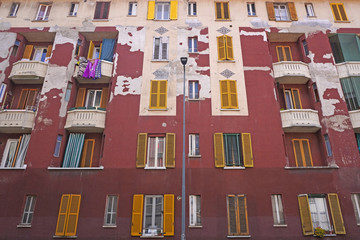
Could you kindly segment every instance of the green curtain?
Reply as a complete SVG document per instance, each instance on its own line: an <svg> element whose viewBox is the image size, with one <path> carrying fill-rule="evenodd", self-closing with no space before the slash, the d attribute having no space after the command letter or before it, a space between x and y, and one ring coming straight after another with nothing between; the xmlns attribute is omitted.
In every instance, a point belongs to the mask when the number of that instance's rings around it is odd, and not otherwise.
<svg viewBox="0 0 360 240"><path fill-rule="evenodd" d="M71 133L69 137L66 149L62 167L65 168L75 168L79 167L81 155L83 147L85 136L85 134L81 133Z"/></svg>
<svg viewBox="0 0 360 240"><path fill-rule="evenodd" d="M360 61L360 46L358 36L355 34L338 34L339 39L344 58L345 61Z"/></svg>
<svg viewBox="0 0 360 240"><path fill-rule="evenodd" d="M360 77L349 77L347 78L342 78L341 81L342 88L347 106L350 111L359 109L360 103Z"/></svg>

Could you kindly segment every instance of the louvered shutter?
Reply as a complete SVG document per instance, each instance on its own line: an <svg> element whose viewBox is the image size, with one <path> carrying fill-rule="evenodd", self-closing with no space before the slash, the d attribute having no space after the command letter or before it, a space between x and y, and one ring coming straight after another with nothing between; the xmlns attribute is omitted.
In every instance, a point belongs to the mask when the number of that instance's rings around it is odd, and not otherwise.
<svg viewBox="0 0 360 240"><path fill-rule="evenodd" d="M247 212L246 197L245 195L239 195L237 196L238 202L239 222L239 230L240 235L249 235L248 224Z"/></svg>
<svg viewBox="0 0 360 240"><path fill-rule="evenodd" d="M23 55L23 59L28 59L30 60L33 49L33 45L26 45L25 50Z"/></svg>
<svg viewBox="0 0 360 240"><path fill-rule="evenodd" d="M222 2L223 14L223 19L226 19L224 20L230 19L229 8L228 2Z"/></svg>
<svg viewBox="0 0 360 240"><path fill-rule="evenodd" d="M164 197L164 219L163 226L164 236L174 236L174 195L172 194L165 194Z"/></svg>
<svg viewBox="0 0 360 240"><path fill-rule="evenodd" d="M151 80L150 93L150 103L149 108L155 108L157 107L158 97L158 81Z"/></svg>
<svg viewBox="0 0 360 240"><path fill-rule="evenodd" d="M226 52L225 43L226 39L225 41L225 36L219 36L217 37L218 51L218 60L225 60L226 58Z"/></svg>
<svg viewBox="0 0 360 240"><path fill-rule="evenodd" d="M29 89L27 99L26 101L25 108L28 106L29 106L33 107L35 104L36 99L38 91L37 89Z"/></svg>
<svg viewBox="0 0 360 240"><path fill-rule="evenodd" d="M221 133L214 133L214 153L215 163L215 167L224 167L224 158L225 160L224 153L223 138L223 134Z"/></svg>
<svg viewBox="0 0 360 240"><path fill-rule="evenodd" d="M148 12L147 19L150 20L155 18L155 1L148 1Z"/></svg>
<svg viewBox="0 0 360 240"><path fill-rule="evenodd" d="M344 223L342 215L341 208L339 202L338 195L335 193L329 193L328 195L328 199L330 207L334 229L336 234L346 234Z"/></svg>
<svg viewBox="0 0 360 240"><path fill-rule="evenodd" d="M285 56L284 61L292 61L291 49L290 46L283 46L282 48L283 48L284 56L284 58Z"/></svg>
<svg viewBox="0 0 360 240"><path fill-rule="evenodd" d="M334 15L335 21L341 21L340 12L339 14L338 8L336 3L331 3L333 4L330 4Z"/></svg>
<svg viewBox="0 0 360 240"><path fill-rule="evenodd" d="M172 0L170 3L170 18L171 20L175 20L177 19L178 5L178 1Z"/></svg>
<svg viewBox="0 0 360 240"><path fill-rule="evenodd" d="M249 133L242 133L241 135L242 141L242 145L244 165L246 167L252 167L254 166L253 161L253 157L251 139L251 134Z"/></svg>
<svg viewBox="0 0 360 240"><path fill-rule="evenodd" d="M89 45L88 54L87 58L90 59L92 59L94 50L94 46L95 48L93 41L90 41Z"/></svg>
<svg viewBox="0 0 360 240"><path fill-rule="evenodd" d="M221 108L229 108L230 106L229 95L229 91L228 87L227 80L220 80L220 87L221 103Z"/></svg>
<svg viewBox="0 0 360 240"><path fill-rule="evenodd" d="M58 236L64 236L65 234L65 227L69 205L70 199L70 194L63 194L61 199L58 217L56 230L55 235Z"/></svg>
<svg viewBox="0 0 360 240"><path fill-rule="evenodd" d="M100 107L101 108L106 108L108 100L108 96L109 88L102 88L101 98Z"/></svg>
<svg viewBox="0 0 360 240"><path fill-rule="evenodd" d="M309 204L308 197L307 195L299 195L298 198L299 208L302 226L303 234L306 235L313 235L314 233L313 224L312 226L312 221Z"/></svg>
<svg viewBox="0 0 360 240"><path fill-rule="evenodd" d="M25 107L26 102L29 91L29 89L22 89L19 100L17 108L20 109L24 109Z"/></svg>
<svg viewBox="0 0 360 240"><path fill-rule="evenodd" d="M94 150L95 143L95 139L85 139L84 142L83 150L82 152L81 167L92 167L93 152Z"/></svg>
<svg viewBox="0 0 360 240"><path fill-rule="evenodd" d="M215 2L216 19L222 19L222 7L220 2Z"/></svg>
<svg viewBox="0 0 360 240"><path fill-rule="evenodd" d="M310 147L309 142L310 141L306 139L302 139L304 140L301 140L303 152L304 156L303 157L305 162L305 166L309 166L307 167L313 166L312 160Z"/></svg>
<svg viewBox="0 0 360 240"><path fill-rule="evenodd" d="M53 45L52 47L52 45L48 45L46 56L46 58L50 57L51 55Z"/></svg>
<svg viewBox="0 0 360 240"><path fill-rule="evenodd" d="M84 105L85 98L86 92L86 88L79 88L78 91L76 100L75 107L83 107Z"/></svg>
<svg viewBox="0 0 360 240"><path fill-rule="evenodd" d="M275 13L274 9L273 2L266 2L266 6L268 15L268 19L271 21L275 21L276 20L275 17Z"/></svg>
<svg viewBox="0 0 360 240"><path fill-rule="evenodd" d="M229 60L234 60L233 51L232 37L225 35L226 41L226 59Z"/></svg>
<svg viewBox="0 0 360 240"><path fill-rule="evenodd" d="M300 140L297 139L293 139L292 141L294 153L296 165L298 167L302 167L304 166L303 163L302 157L300 144Z"/></svg>
<svg viewBox="0 0 360 240"><path fill-rule="evenodd" d="M238 235L239 229L238 231L238 226L237 221L238 223L237 204L237 200L235 196L233 195L228 195L227 198L227 202L228 220L228 234L231 235Z"/></svg>
<svg viewBox="0 0 360 240"><path fill-rule="evenodd" d="M300 96L299 89L291 89L293 100L295 110L296 109L302 109L301 101Z"/></svg>
<svg viewBox="0 0 360 240"><path fill-rule="evenodd" d="M166 133L166 167L169 168L175 168L175 133Z"/></svg>
<svg viewBox="0 0 360 240"><path fill-rule="evenodd" d="M284 57L283 47L281 46L276 46L277 55L279 63L281 61L285 61L285 55Z"/></svg>
<svg viewBox="0 0 360 240"><path fill-rule="evenodd" d="M230 101L229 107L232 108L238 108L238 101L237 94L236 81L232 80L228 80L228 87L229 93L228 91L229 99L229 103Z"/></svg>
<svg viewBox="0 0 360 240"><path fill-rule="evenodd" d="M298 19L295 6L294 2L288 2L287 4L289 11L290 15L290 19L293 21L297 21Z"/></svg>
<svg viewBox="0 0 360 240"><path fill-rule="evenodd" d="M348 21L347 15L346 14L345 9L343 4L338 4L338 7L342 22L343 21Z"/></svg>
<svg viewBox="0 0 360 240"><path fill-rule="evenodd" d="M133 197L132 219L131 232L131 236L141 236L142 234L142 227L143 207L143 200L144 196L141 194L135 194Z"/></svg>
<svg viewBox="0 0 360 240"><path fill-rule="evenodd" d="M167 106L167 82L166 80L164 81L160 81L158 82L159 86L158 99L158 108L165 109Z"/></svg>
<svg viewBox="0 0 360 240"><path fill-rule="evenodd" d="M136 163L136 167L139 168L143 168L145 167L146 157L147 139L147 133L139 133L138 135L137 148Z"/></svg>
<svg viewBox="0 0 360 240"><path fill-rule="evenodd" d="M70 205L68 209L68 213L67 217L66 226L65 236L75 236L76 234L78 219L79 209L80 207L81 195L70 194Z"/></svg>

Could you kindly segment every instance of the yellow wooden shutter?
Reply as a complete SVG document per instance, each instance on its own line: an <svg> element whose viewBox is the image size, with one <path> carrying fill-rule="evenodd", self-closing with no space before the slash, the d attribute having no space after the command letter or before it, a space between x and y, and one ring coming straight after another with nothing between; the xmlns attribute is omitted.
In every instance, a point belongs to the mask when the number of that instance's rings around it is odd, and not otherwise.
<svg viewBox="0 0 360 240"><path fill-rule="evenodd" d="M279 62L281 61L285 61L285 55L284 57L283 47L281 46L276 46L277 57Z"/></svg>
<svg viewBox="0 0 360 240"><path fill-rule="evenodd" d="M215 2L215 13L216 19L221 19L223 18L222 13L222 4L219 2Z"/></svg>
<svg viewBox="0 0 360 240"><path fill-rule="evenodd" d="M226 59L229 60L234 60L233 50L232 37L230 36L225 35L226 41Z"/></svg>
<svg viewBox="0 0 360 240"><path fill-rule="evenodd" d="M343 3L339 3L338 6L338 8L341 18L342 21L348 21L348 20L345 9Z"/></svg>
<svg viewBox="0 0 360 240"><path fill-rule="evenodd" d="M154 19L155 17L155 1L148 1L148 12L147 19Z"/></svg>
<svg viewBox="0 0 360 240"><path fill-rule="evenodd" d="M85 98L86 92L86 88L79 88L78 91L76 100L75 107L83 107L84 105Z"/></svg>
<svg viewBox="0 0 360 240"><path fill-rule="evenodd" d="M25 50L23 56L24 59L28 59L30 60L33 49L33 45L26 45Z"/></svg>
<svg viewBox="0 0 360 240"><path fill-rule="evenodd" d="M238 235L239 231L238 218L238 204L237 199L235 195L228 195L227 198L227 209L228 227L228 235Z"/></svg>
<svg viewBox="0 0 360 240"><path fill-rule="evenodd" d="M275 13L274 9L273 2L266 2L266 6L268 15L268 19L271 21L275 21L276 20L275 17Z"/></svg>
<svg viewBox="0 0 360 240"><path fill-rule="evenodd" d="M292 96L293 100L293 105L295 109L302 109L301 99L300 96L299 89L291 89Z"/></svg>
<svg viewBox="0 0 360 240"><path fill-rule="evenodd" d="M174 195L172 194L165 194L164 197L164 219L163 226L164 236L174 236Z"/></svg>
<svg viewBox="0 0 360 240"><path fill-rule="evenodd" d="M299 208L302 226L304 236L305 235L313 235L314 233L311 216L309 204L308 197L307 195L299 195L298 198Z"/></svg>
<svg viewBox="0 0 360 240"><path fill-rule="evenodd" d="M290 15L290 19L293 21L297 21L298 19L295 6L294 2L289 2L287 3Z"/></svg>
<svg viewBox="0 0 360 240"><path fill-rule="evenodd" d="M302 167L304 166L302 157L300 141L299 139L293 139L292 141L294 154L295 158L296 166L298 167Z"/></svg>
<svg viewBox="0 0 360 240"><path fill-rule="evenodd" d="M160 80L162 81L158 81L158 99L158 108L162 109L166 109L167 105L167 80Z"/></svg>
<svg viewBox="0 0 360 240"><path fill-rule="evenodd" d="M136 163L136 167L139 168L144 168L145 166L146 158L147 140L147 133L139 133L138 135L137 148Z"/></svg>
<svg viewBox="0 0 360 240"><path fill-rule="evenodd" d="M65 234L65 226L67 218L68 211L70 199L70 194L63 194L61 199L58 217L56 230L55 235L58 236L64 236Z"/></svg>
<svg viewBox="0 0 360 240"><path fill-rule="evenodd" d="M38 89L29 89L28 95L26 100L25 109L28 106L34 106L35 104L38 92Z"/></svg>
<svg viewBox="0 0 360 240"><path fill-rule="evenodd" d="M301 145L303 156L304 165L309 167L313 166L311 153L309 141L308 139L302 139L301 141Z"/></svg>
<svg viewBox="0 0 360 240"><path fill-rule="evenodd" d="M84 141L84 145L82 153L82 157L80 166L83 167L92 167L93 152L94 150L95 143L95 139L85 139Z"/></svg>
<svg viewBox="0 0 360 240"><path fill-rule="evenodd" d="M143 200L144 196L141 194L135 194L133 197L132 219L131 232L131 236L141 236L142 234L142 226L143 206Z"/></svg>
<svg viewBox="0 0 360 240"><path fill-rule="evenodd" d="M223 134L221 133L214 133L214 153L215 163L215 167L224 167L224 158L225 160L224 153L223 136Z"/></svg>
<svg viewBox="0 0 360 240"><path fill-rule="evenodd" d="M220 87L221 103L221 108L230 108L229 93L228 85L228 81L226 80L220 80Z"/></svg>
<svg viewBox="0 0 360 240"><path fill-rule="evenodd" d="M22 89L21 92L17 108L20 109L24 109L25 107L26 101L29 91L29 89Z"/></svg>
<svg viewBox="0 0 360 240"><path fill-rule="evenodd" d="M282 46L283 51L285 59L284 57L284 61L292 61L292 57L291 50L290 46Z"/></svg>
<svg viewBox="0 0 360 240"><path fill-rule="evenodd" d="M237 196L238 204L239 223L239 234L242 235L249 235L248 223L247 208L246 200L246 196L242 194Z"/></svg>
<svg viewBox="0 0 360 240"><path fill-rule="evenodd" d="M242 145L244 165L246 167L252 167L254 166L253 161L253 157L251 139L251 134L249 133L242 133L241 135L242 141Z"/></svg>
<svg viewBox="0 0 360 240"><path fill-rule="evenodd" d="M225 36L219 36L217 37L218 51L218 60L225 60L226 58L226 52L225 43L226 39L225 41Z"/></svg>
<svg viewBox="0 0 360 240"><path fill-rule="evenodd" d="M339 202L338 195L335 193L329 193L328 195L328 199L330 207L334 229L336 234L346 234L344 223L342 215L341 208Z"/></svg>
<svg viewBox="0 0 360 240"><path fill-rule="evenodd" d="M100 107L101 108L106 108L108 100L108 94L109 88L102 88L101 98Z"/></svg>
<svg viewBox="0 0 360 240"><path fill-rule="evenodd" d="M166 167L171 168L175 168L175 133L166 133Z"/></svg>
<svg viewBox="0 0 360 240"><path fill-rule="evenodd" d="M226 19L230 19L229 6L228 2L222 2L222 9L223 15L223 19L228 20Z"/></svg>
<svg viewBox="0 0 360 240"><path fill-rule="evenodd" d="M46 58L50 57L51 55L53 45L52 47L52 45L48 45L46 56Z"/></svg>
<svg viewBox="0 0 360 240"><path fill-rule="evenodd" d="M152 80L151 79L150 86L150 99L149 108L155 108L157 107L158 91L158 81Z"/></svg>
<svg viewBox="0 0 360 240"><path fill-rule="evenodd" d="M15 153L12 164L12 167L15 167L16 162L20 146L21 141L23 136L20 136L19 140L18 141Z"/></svg>
<svg viewBox="0 0 360 240"><path fill-rule="evenodd" d="M67 217L66 225L65 236L75 236L76 234L78 219L79 210L80 206L81 199L81 195L70 194L70 199Z"/></svg>
<svg viewBox="0 0 360 240"><path fill-rule="evenodd" d="M170 18L171 20L175 20L177 19L178 5L178 1L172 0L171 0L170 5Z"/></svg>
<svg viewBox="0 0 360 240"><path fill-rule="evenodd" d="M90 41L89 46L87 59L92 59L95 46L94 47L93 41Z"/></svg>
<svg viewBox="0 0 360 240"><path fill-rule="evenodd" d="M237 94L236 81L234 80L227 80L228 84L229 93L228 91L229 103L230 103L229 106L231 108L238 108L238 101Z"/></svg>

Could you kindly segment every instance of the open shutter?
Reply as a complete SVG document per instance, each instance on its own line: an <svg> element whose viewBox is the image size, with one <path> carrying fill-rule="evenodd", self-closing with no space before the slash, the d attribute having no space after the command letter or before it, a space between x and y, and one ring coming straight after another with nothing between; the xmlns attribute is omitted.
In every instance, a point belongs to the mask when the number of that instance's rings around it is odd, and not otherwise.
<svg viewBox="0 0 360 240"><path fill-rule="evenodd" d="M236 81L234 80L228 80L229 96L230 108L238 108L238 101L237 94Z"/></svg>
<svg viewBox="0 0 360 240"><path fill-rule="evenodd" d="M158 88L159 86L158 99L158 108L165 109L167 106L167 81L165 80L163 81L159 81Z"/></svg>
<svg viewBox="0 0 360 240"><path fill-rule="evenodd" d="M175 20L177 19L178 5L178 1L172 0L170 3L170 18L171 20Z"/></svg>
<svg viewBox="0 0 360 240"><path fill-rule="evenodd" d="M223 134L221 133L214 133L214 153L215 163L215 167L224 167L224 158L225 160L224 153L223 136Z"/></svg>
<svg viewBox="0 0 360 240"><path fill-rule="evenodd" d="M241 134L242 140L242 147L244 166L247 167L252 167L254 166L253 161L253 157L251 139L251 134L249 133L243 133Z"/></svg>
<svg viewBox="0 0 360 240"><path fill-rule="evenodd" d="M93 41L90 41L89 46L87 59L92 59L94 50L94 46L95 48Z"/></svg>
<svg viewBox="0 0 360 240"><path fill-rule="evenodd" d="M289 11L290 15L290 19L293 21L297 21L298 19L295 6L294 2L288 2L287 4Z"/></svg>
<svg viewBox="0 0 360 240"><path fill-rule="evenodd" d="M163 226L164 236L174 236L174 195L172 194L165 194L164 197L164 219Z"/></svg>
<svg viewBox="0 0 360 240"><path fill-rule="evenodd" d="M20 109L24 109L25 107L26 100L29 92L29 89L22 89L19 100L17 108Z"/></svg>
<svg viewBox="0 0 360 240"><path fill-rule="evenodd" d="M226 54L225 43L226 39L225 41L225 36L219 36L217 37L218 51L218 60L225 60L226 58Z"/></svg>
<svg viewBox="0 0 360 240"><path fill-rule="evenodd" d="M147 138L147 133L139 133L138 136L137 148L136 165L137 168L143 168L145 167L146 157Z"/></svg>
<svg viewBox="0 0 360 240"><path fill-rule="evenodd" d="M175 133L166 133L166 167L169 168L175 168Z"/></svg>
<svg viewBox="0 0 360 240"><path fill-rule="evenodd" d="M63 194L61 199L58 217L56 230L55 235L58 236L64 236L65 234L65 227L69 205L70 199L70 194Z"/></svg>
<svg viewBox="0 0 360 240"><path fill-rule="evenodd" d="M26 45L25 50L23 55L23 59L28 59L30 60L33 49L33 45Z"/></svg>
<svg viewBox="0 0 360 240"><path fill-rule="evenodd" d="M80 207L81 195L70 194L70 205L68 209L68 212L66 224L65 236L75 236L76 234L78 219L79 209Z"/></svg>
<svg viewBox="0 0 360 240"><path fill-rule="evenodd" d="M302 106L300 96L299 89L291 89L293 100L295 110L296 109L302 109Z"/></svg>
<svg viewBox="0 0 360 240"><path fill-rule="evenodd" d="M142 234L142 226L143 206L143 200L144 196L141 194L135 194L133 197L132 219L131 232L131 236L141 236Z"/></svg>
<svg viewBox="0 0 360 240"><path fill-rule="evenodd" d="M329 193L328 195L328 199L330 207L334 229L336 234L346 234L344 223L342 215L341 208L339 202L338 195L334 193Z"/></svg>
<svg viewBox="0 0 360 240"><path fill-rule="evenodd" d="M274 9L273 2L266 2L266 6L268 15L268 19L271 21L275 21L276 20L275 17L275 13Z"/></svg>
<svg viewBox="0 0 360 240"><path fill-rule="evenodd" d="M11 167L14 167L16 163L18 154L19 152L19 150L23 136L20 136L19 140L18 141L16 149L13 160L11 161L13 161L11 165Z"/></svg>
<svg viewBox="0 0 360 240"><path fill-rule="evenodd" d="M84 105L85 98L86 92L86 88L79 88L78 91L76 100L75 107L83 107Z"/></svg>
<svg viewBox="0 0 360 240"><path fill-rule="evenodd" d="M46 58L50 57L51 55L53 45L52 47L52 45L48 45L46 56Z"/></svg>
<svg viewBox="0 0 360 240"><path fill-rule="evenodd" d="M226 59L229 60L234 60L233 51L232 37L225 35L226 41L226 57L227 55Z"/></svg>
<svg viewBox="0 0 360 240"><path fill-rule="evenodd" d="M301 220L303 232L304 235L313 235L314 233L311 216L309 204L308 197L307 195L299 195L298 198L299 207Z"/></svg>
<svg viewBox="0 0 360 240"><path fill-rule="evenodd" d="M106 108L108 100L108 94L109 88L102 88L101 98L100 107L101 108Z"/></svg>
<svg viewBox="0 0 360 240"><path fill-rule="evenodd" d="M95 139L85 139L84 141L84 145L82 153L81 165L79 166L84 167L91 167L92 165L93 154L95 143Z"/></svg>
<svg viewBox="0 0 360 240"><path fill-rule="evenodd" d="M248 222L247 210L246 197L245 195L238 195L238 204L239 222L239 230L240 235L249 235Z"/></svg>
<svg viewBox="0 0 360 240"><path fill-rule="evenodd" d="M148 12L147 19L150 20L155 18L155 1L148 1Z"/></svg>

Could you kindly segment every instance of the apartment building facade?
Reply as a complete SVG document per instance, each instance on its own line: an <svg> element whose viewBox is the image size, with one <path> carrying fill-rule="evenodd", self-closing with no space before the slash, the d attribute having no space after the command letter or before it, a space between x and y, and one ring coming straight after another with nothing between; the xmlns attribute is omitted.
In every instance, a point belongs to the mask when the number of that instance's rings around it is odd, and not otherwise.
<svg viewBox="0 0 360 240"><path fill-rule="evenodd" d="M342 1L198 1L102 1L87 0L83 1L2 1L0 7L0 161L0 239L50 239L54 238L101 239L129 239L152 238L181 239L182 101L185 96L186 128L186 239L213 240L236 238L261 239L311 239L324 234L327 239L358 239L360 222L360 18L357 11L360 5L356 0ZM180 57L189 57L184 72ZM186 95L182 89L185 74Z"/></svg>

